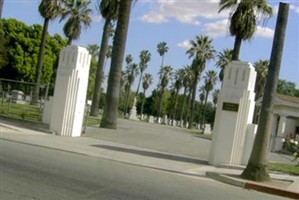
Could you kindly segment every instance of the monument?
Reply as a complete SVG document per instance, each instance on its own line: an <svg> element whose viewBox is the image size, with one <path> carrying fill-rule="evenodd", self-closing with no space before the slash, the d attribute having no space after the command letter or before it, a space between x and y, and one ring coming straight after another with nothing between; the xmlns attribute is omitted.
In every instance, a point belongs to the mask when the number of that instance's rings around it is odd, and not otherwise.
<svg viewBox="0 0 299 200"><path fill-rule="evenodd" d="M244 164L244 155L249 153L244 151L244 146L251 151L251 147L245 144L246 134L253 134L252 132L248 132L248 130L256 130L253 128L247 129L248 125L252 123L255 102L254 100L255 96L254 89L255 87L256 73L253 66L249 63L236 61L232 61L232 63L227 66L226 65L222 88L218 96L218 104L215 119L214 132L212 139L209 161L210 164L215 165L227 164L232 165L237 165Z"/></svg>
<svg viewBox="0 0 299 200"><path fill-rule="evenodd" d="M54 97L52 104L51 118L50 123L50 129L56 132L58 135L75 137L81 135L84 113L85 106L88 81L89 70L91 57L86 49L82 47L70 45L64 48L60 53L60 57L55 86Z"/></svg>
<svg viewBox="0 0 299 200"><path fill-rule="evenodd" d="M140 120L137 118L137 114L136 103L137 103L136 96L134 99L133 106L131 110L129 115L129 119L134 120Z"/></svg>

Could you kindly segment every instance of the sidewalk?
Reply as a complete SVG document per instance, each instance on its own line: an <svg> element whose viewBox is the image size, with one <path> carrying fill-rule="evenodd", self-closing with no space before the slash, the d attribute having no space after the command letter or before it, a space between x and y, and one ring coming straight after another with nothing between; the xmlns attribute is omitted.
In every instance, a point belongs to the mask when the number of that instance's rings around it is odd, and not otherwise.
<svg viewBox="0 0 299 200"><path fill-rule="evenodd" d="M282 174L270 174L271 178L276 180L271 183L262 184L248 181L238 178L242 171L242 168L228 168L228 166L218 167L210 166L207 161L210 141L196 137L188 132L184 129L140 122L134 122L127 120L120 120L118 130L99 129L98 127L88 127L83 137L73 138L56 136L48 133L51 132L43 127L38 130L33 130L26 127L21 127L16 124L1 120L0 126L0 139L39 146L64 151L92 156L124 163L134 165L185 175L204 177L207 176L216 180L248 189L252 189L295 199L299 199L299 177ZM272 157L287 162L289 158L276 156Z"/></svg>

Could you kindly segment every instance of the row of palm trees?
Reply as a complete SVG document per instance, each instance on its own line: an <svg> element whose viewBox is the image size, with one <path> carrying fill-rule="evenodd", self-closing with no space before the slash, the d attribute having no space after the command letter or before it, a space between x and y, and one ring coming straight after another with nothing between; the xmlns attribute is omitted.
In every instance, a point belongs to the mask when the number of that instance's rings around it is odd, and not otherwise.
<svg viewBox="0 0 299 200"><path fill-rule="evenodd" d="M123 1L117 0L102 0L100 8L102 16L106 19L113 19L113 12L117 11L116 26L111 57L111 61L106 100L110 104L106 104L100 126L106 128L116 129L120 86L122 70L122 64L124 57L129 21L133 0L127 0ZM89 15L91 11L88 6L91 0L42 0L38 10L44 18L44 33L41 41L39 58L36 76L36 87L39 88L43 52L48 25L48 22L60 16L61 20L68 19L63 29L68 39L68 44L71 44L72 40L77 39L81 33L82 25L88 27L91 21ZM230 9L230 20L229 31L231 35L235 37L235 41L233 50L232 60L239 60L239 54L242 41L250 39L254 33L260 16L262 20L267 20L272 14L272 9L267 4L267 0L220 0L219 5L219 12ZM193 121L194 104L195 100L197 83L204 69L207 62L215 57L215 51L211 44L212 40L206 36L197 36L195 41L191 42L191 47L187 52L192 61L190 66L193 78L190 83L192 87L191 110L189 122ZM247 171L262 174L261 170L268 169L264 161L266 158L265 147L261 157L255 163L253 159L250 159L250 166ZM167 50L160 54L162 57L160 86L168 84L167 79L163 79L162 76L170 76L171 67L166 65L162 74L162 70L164 67L164 54ZM207 79L205 87L209 89L213 81ZM37 88L34 91L34 100L36 101L39 92ZM103 70L99 70L97 79L100 79ZM107 9L107 13L102 12L103 7ZM101 51L105 52L105 47L101 47ZM262 138L258 141L262 143L265 139ZM159 86L161 91L163 94L163 89ZM205 100L208 98L206 94ZM104 57L98 59L104 59Z"/></svg>

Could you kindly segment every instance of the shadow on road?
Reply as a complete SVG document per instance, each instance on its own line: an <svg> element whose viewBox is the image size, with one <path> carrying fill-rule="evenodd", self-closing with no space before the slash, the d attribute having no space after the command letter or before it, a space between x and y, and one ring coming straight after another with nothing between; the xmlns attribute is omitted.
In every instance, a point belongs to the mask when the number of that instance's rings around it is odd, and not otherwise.
<svg viewBox="0 0 299 200"><path fill-rule="evenodd" d="M136 154L144 156L159 158L177 161L186 162L190 163L199 164L208 165L208 163L206 160L202 160L193 158L186 157L175 155L168 154L141 150L132 149L120 147L111 146L107 145L91 145L91 146L99 148L106 149L114 151L118 151L127 153Z"/></svg>

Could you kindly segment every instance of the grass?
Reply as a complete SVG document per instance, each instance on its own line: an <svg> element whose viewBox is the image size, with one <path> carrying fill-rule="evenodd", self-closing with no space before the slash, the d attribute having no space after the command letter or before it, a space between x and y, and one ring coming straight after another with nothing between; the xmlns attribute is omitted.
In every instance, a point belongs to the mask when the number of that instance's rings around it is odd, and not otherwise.
<svg viewBox="0 0 299 200"><path fill-rule="evenodd" d="M294 164L277 163L269 163L269 170L274 171L282 172L288 174L296 175L299 176L299 166L296 166L295 162Z"/></svg>

